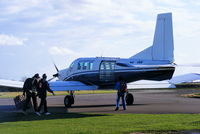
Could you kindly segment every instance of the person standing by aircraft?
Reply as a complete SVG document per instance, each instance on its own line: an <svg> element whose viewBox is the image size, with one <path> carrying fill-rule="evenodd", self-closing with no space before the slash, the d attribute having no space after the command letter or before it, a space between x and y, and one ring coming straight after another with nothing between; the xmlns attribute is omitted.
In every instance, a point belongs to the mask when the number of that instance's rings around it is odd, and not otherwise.
<svg viewBox="0 0 200 134"><path fill-rule="evenodd" d="M46 99L47 95L47 91L53 94L54 95L55 95L54 93L50 88L47 80L45 79L47 79L47 75L45 73L44 75L43 73L42 78L39 82L39 84L38 95L41 100L40 103L38 110L39 113L40 111L42 106L44 106L44 111L45 115L47 115L52 114L48 112L47 107L47 103Z"/></svg>
<svg viewBox="0 0 200 134"><path fill-rule="evenodd" d="M118 102L120 102L120 98L122 98L122 101L123 109L126 110L126 108L125 95L127 91L127 84L124 82L122 77L120 77L119 76L118 81L115 86L115 89L117 89L117 96L116 103L116 107L115 111L119 110L120 103Z"/></svg>
<svg viewBox="0 0 200 134"><path fill-rule="evenodd" d="M27 78L24 83L23 88L23 95L27 97L26 98L25 104L23 108L23 112L25 115L26 111L26 110L29 104L30 104L31 99L32 97L32 100L34 108L36 114L40 116L40 113L36 111L38 111L37 99L36 94L38 86L38 82L40 78L38 73L36 74L31 78Z"/></svg>

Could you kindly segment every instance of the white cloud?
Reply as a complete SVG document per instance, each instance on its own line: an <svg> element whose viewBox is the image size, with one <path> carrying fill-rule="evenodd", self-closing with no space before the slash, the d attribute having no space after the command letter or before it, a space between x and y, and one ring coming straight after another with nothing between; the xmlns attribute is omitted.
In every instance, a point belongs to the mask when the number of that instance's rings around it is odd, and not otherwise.
<svg viewBox="0 0 200 134"><path fill-rule="evenodd" d="M25 41L27 41L27 39L25 38L19 38L12 35L0 34L0 46L19 46L24 45Z"/></svg>
<svg viewBox="0 0 200 134"><path fill-rule="evenodd" d="M77 55L77 53L67 48L55 46L51 47L50 47L48 51L51 55L71 55L72 56Z"/></svg>
<svg viewBox="0 0 200 134"><path fill-rule="evenodd" d="M200 2L196 0L187 1L177 0L153 0L115 0L117 1L109 0L41 0L11 0L13 1L0 0L0 25L1 33L8 33L8 35L0 35L0 46L5 45L20 45L24 44L25 40L17 37L27 37L29 40L28 44L31 44L27 47L24 47L23 53L28 53L28 49L35 50L33 49L43 48L48 51L51 55L60 55L57 60L64 66L63 60L67 57L64 56L70 57L72 61L74 58L86 56L106 56L129 57L152 44L152 43L156 20L156 16L158 13L171 12L173 13L174 37L175 45L175 58L178 63L187 62L193 60L199 60L195 57L200 57L198 42L200 42L199 38L200 34L200 18L199 9ZM6 46L1 53L7 51ZM179 53L186 55L183 57L178 55ZM59 47L54 45L59 42ZM37 55L40 58L42 53Z"/></svg>
<svg viewBox="0 0 200 134"><path fill-rule="evenodd" d="M168 6L181 7L187 6L187 3L183 2L185 1L177 0L172 0L174 1L166 0L161 0L163 1L157 0L157 2L161 2L160 3L168 5Z"/></svg>
<svg viewBox="0 0 200 134"><path fill-rule="evenodd" d="M39 6L39 4L43 4L39 2L41 1L39 0L29 0L31 1L22 0L18 1L20 0L14 0L10 1L0 1L0 2L2 6L2 12L0 13L9 14L16 14L20 12L24 11L31 8ZM42 2L45 3L47 6L46 2Z"/></svg>

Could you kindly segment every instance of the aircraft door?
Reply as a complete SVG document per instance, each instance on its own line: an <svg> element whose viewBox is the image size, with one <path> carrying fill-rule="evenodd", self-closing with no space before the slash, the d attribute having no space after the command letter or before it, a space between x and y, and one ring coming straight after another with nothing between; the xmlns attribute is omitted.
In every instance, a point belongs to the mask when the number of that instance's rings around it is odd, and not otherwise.
<svg viewBox="0 0 200 134"><path fill-rule="evenodd" d="M103 82L107 83L110 82L108 83L113 82L115 81L115 75L114 77L115 72L114 74L115 68L115 66L116 62L114 61L102 61L100 65L100 69L98 70L100 70L100 74L99 77L101 82Z"/></svg>

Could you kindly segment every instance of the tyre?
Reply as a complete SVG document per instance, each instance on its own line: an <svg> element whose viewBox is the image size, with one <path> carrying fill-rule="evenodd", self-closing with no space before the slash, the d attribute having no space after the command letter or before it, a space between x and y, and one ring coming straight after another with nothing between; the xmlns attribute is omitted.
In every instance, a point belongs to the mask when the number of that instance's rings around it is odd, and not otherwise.
<svg viewBox="0 0 200 134"><path fill-rule="evenodd" d="M64 104L66 108L67 108L71 107L72 104L74 104L74 97L69 95L68 95L66 96L65 96L64 100Z"/></svg>
<svg viewBox="0 0 200 134"><path fill-rule="evenodd" d="M134 101L134 98L132 94L131 93L127 93L126 97L126 101L127 105L132 105Z"/></svg>

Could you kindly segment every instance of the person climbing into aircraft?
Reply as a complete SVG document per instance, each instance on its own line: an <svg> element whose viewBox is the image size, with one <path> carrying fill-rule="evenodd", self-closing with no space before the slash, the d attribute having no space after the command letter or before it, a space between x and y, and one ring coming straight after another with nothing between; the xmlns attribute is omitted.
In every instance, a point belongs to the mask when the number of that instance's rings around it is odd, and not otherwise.
<svg viewBox="0 0 200 134"><path fill-rule="evenodd" d="M38 111L37 98L36 94L38 86L38 82L40 78L39 74L37 73L31 78L27 78L24 83L23 88L23 95L26 96L25 106L24 104L23 109L23 113L26 114L26 110L27 110L29 103L30 105L31 97L32 99L32 100L34 108L36 114L40 116L40 113L36 111Z"/></svg>
<svg viewBox="0 0 200 134"><path fill-rule="evenodd" d="M126 81L125 83L123 79L120 75L118 78L118 81L115 86L115 89L117 89L117 96L116 103L116 107L115 111L119 110L120 102L119 104L120 101L120 97L122 100L123 109L126 110L125 93L126 95L127 90L127 86Z"/></svg>
<svg viewBox="0 0 200 134"><path fill-rule="evenodd" d="M45 79L47 79L47 75L45 73L44 75L43 73L42 78L39 82L38 95L40 99L41 99L40 104L38 108L38 111L39 113L43 105L44 107L44 114L47 115L52 114L48 112L47 107L47 99L46 101L47 95L47 91L53 94L54 95L55 95L54 93L50 88L47 80Z"/></svg>

